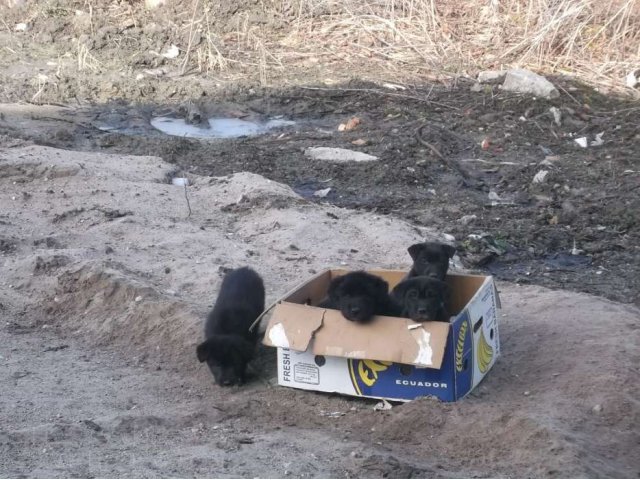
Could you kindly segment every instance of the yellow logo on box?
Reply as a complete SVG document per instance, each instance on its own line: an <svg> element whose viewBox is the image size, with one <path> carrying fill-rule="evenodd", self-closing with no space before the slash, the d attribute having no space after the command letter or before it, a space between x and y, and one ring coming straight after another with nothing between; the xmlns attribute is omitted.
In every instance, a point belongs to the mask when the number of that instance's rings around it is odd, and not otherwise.
<svg viewBox="0 0 640 480"><path fill-rule="evenodd" d="M365 388L373 386L379 378L379 374L389 368L392 364L392 362L369 360L355 360L349 359L349 367L352 383L358 395L362 395L361 386ZM354 363L356 367L354 369Z"/></svg>
<svg viewBox="0 0 640 480"><path fill-rule="evenodd" d="M466 320L461 326L459 331L456 348L455 355L455 363L457 372L462 372L463 368L463 361L462 359L464 351L464 347L468 325Z"/></svg>

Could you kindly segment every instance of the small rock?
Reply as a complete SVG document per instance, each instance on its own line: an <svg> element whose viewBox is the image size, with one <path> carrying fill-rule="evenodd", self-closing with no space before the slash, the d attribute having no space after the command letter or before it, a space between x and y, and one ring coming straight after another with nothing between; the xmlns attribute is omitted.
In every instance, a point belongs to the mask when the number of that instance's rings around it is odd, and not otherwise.
<svg viewBox="0 0 640 480"><path fill-rule="evenodd" d="M496 201L501 201L502 199L495 191L491 190L488 195L489 200Z"/></svg>
<svg viewBox="0 0 640 480"><path fill-rule="evenodd" d="M528 396L530 395L530 391L525 391L523 392L524 396Z"/></svg>
<svg viewBox="0 0 640 480"><path fill-rule="evenodd" d="M593 412L596 413L600 413L602 410L602 405L600 404L596 404L592 409Z"/></svg>
<svg viewBox="0 0 640 480"><path fill-rule="evenodd" d="M135 298L135 302L137 303L141 301L142 300L142 296L138 296L136 297Z"/></svg>
<svg viewBox="0 0 640 480"><path fill-rule="evenodd" d="M165 274L169 274L171 272L171 268L169 267L165 267L164 272Z"/></svg>
<svg viewBox="0 0 640 480"><path fill-rule="evenodd" d="M507 72L502 70L489 70L478 73L477 81L481 84L498 84L502 83L505 79Z"/></svg>
<svg viewBox="0 0 640 480"><path fill-rule="evenodd" d="M484 88L481 84L476 82L470 87L470 91L475 93L482 92Z"/></svg>
<svg viewBox="0 0 640 480"><path fill-rule="evenodd" d="M359 139L357 139L351 142L354 145L358 146L362 146L367 144L367 141L361 138Z"/></svg>
<svg viewBox="0 0 640 480"><path fill-rule="evenodd" d="M377 157L364 153L346 149L329 147L310 147L305 150L305 155L312 159L342 163L351 162L365 162L378 160Z"/></svg>
<svg viewBox="0 0 640 480"><path fill-rule="evenodd" d="M550 110L551 114L553 115L554 121L555 122L557 126L561 126L562 113L561 112L559 108L555 107L551 107Z"/></svg>
<svg viewBox="0 0 640 480"><path fill-rule="evenodd" d="M114 253L114 249L112 247L108 246L107 246L105 250L105 254L110 254Z"/></svg>
<svg viewBox="0 0 640 480"><path fill-rule="evenodd" d="M474 214L470 215L465 215L458 220L458 222L464 225L467 225L473 221L477 219L477 216Z"/></svg>
<svg viewBox="0 0 640 480"><path fill-rule="evenodd" d="M28 27L26 23L19 23L15 25L14 30L19 32L23 32L27 30Z"/></svg>
<svg viewBox="0 0 640 480"><path fill-rule="evenodd" d="M506 74L502 89L508 91L531 94L537 96L549 99L560 97L560 94L556 87L544 77L525 69L511 69Z"/></svg>

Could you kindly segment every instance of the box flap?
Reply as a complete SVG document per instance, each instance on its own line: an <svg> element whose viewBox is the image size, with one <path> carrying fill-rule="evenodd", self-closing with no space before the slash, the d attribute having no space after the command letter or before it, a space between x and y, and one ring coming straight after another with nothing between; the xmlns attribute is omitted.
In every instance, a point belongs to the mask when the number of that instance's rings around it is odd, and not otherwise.
<svg viewBox="0 0 640 480"><path fill-rule="evenodd" d="M322 327L315 332L312 352L317 355L336 356L356 359L386 361L439 369L442 364L450 324L442 322L431 322L417 323L408 319L377 316L371 323L364 326L346 320L338 311L326 310Z"/></svg>
<svg viewBox="0 0 640 480"><path fill-rule="evenodd" d="M314 333L323 325L323 320L326 310L322 308L284 302L276 305L267 327L263 341L264 345L275 347L288 348L298 351L303 351L307 350L309 343L312 338Z"/></svg>

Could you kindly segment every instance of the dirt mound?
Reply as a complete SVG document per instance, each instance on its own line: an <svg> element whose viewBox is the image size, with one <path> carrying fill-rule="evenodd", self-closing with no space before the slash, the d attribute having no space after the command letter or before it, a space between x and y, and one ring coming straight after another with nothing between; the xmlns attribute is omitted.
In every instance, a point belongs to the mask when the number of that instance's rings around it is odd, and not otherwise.
<svg viewBox="0 0 640 480"><path fill-rule="evenodd" d="M638 474L638 376L639 310L582 294L500 284L503 309L500 330L503 356L479 387L464 401L451 405L424 399L375 413L371 401L274 387L274 351L262 349L252 368L258 377L240 390L214 387L209 371L194 360L193 347L201 338L201 323L227 268L250 263L264 276L271 301L314 272L337 263L352 267L409 267L406 246L423 238L439 238L434 232L417 228L397 218L307 202L288 187L247 172L213 179L190 174L187 190L193 212L188 216L184 187L167 183L176 170L157 158L78 153L39 147L0 150L0 169L10 174L0 178L0 217L12 246L3 252L0 312L12 318L2 333L22 345L0 354L11 359L2 379L26 407L10 425L0 424L0 462L11 465L10 473L59 474L74 472L121 476L130 471L158 476L182 464L183 471L202 472L204 444L213 452L220 472L253 476L267 472L339 476L632 476ZM132 462L126 471L109 460L121 448L133 448L138 459L164 457L156 463ZM58 458L74 457L70 465L52 458L50 465L41 463L41 442L46 442ZM27 406L34 399L75 420L69 421ZM26 370L18 356L38 352ZM311 452L318 456L291 463L294 452L301 458ZM105 462L95 467L82 459L102 458ZM54 326L57 337L43 327ZM21 445L18 457L12 444Z"/></svg>
<svg viewBox="0 0 640 480"><path fill-rule="evenodd" d="M45 311L55 319L57 325L69 329L99 345L117 345L130 357L145 358L150 356L153 361L186 366L193 363L196 342L201 338L202 319L190 312L186 305L178 301L173 301L152 288L114 270L87 266L75 271L66 272L59 276L59 291Z"/></svg>

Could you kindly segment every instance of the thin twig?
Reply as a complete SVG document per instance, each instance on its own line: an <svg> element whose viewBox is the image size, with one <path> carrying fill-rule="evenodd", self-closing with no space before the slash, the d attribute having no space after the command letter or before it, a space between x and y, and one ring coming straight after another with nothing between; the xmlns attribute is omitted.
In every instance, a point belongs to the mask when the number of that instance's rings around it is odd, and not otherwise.
<svg viewBox="0 0 640 480"><path fill-rule="evenodd" d="M193 39L193 27L195 22L195 18L197 10L199 4L199 0L196 0L195 5L194 3L194 8L190 25L189 35L189 39L188 44L183 63L181 69L181 75L184 74L187 66L192 45Z"/></svg>
<svg viewBox="0 0 640 480"><path fill-rule="evenodd" d="M421 102L432 104L453 110L461 110L454 106L433 101L426 98L392 92L389 92L375 89L365 88L338 88L316 87L299 86L299 88L307 90L328 91L363 93L374 93L380 95L390 96L415 100Z"/></svg>
<svg viewBox="0 0 640 480"><path fill-rule="evenodd" d="M436 128L455 138L460 138L459 136L441 126L428 124L421 125L416 132L416 138L419 143L428 148L438 157L445 166L452 170L455 170L463 179L466 184L476 187L478 182L471 178L470 174L455 161L451 159L447 159L435 146L428 142L423 138L422 133L425 127Z"/></svg>
<svg viewBox="0 0 640 480"><path fill-rule="evenodd" d="M187 205L188 209L188 214L187 218L191 217L192 212L188 195L187 187L188 181L187 177L183 174L183 180L184 192Z"/></svg>

